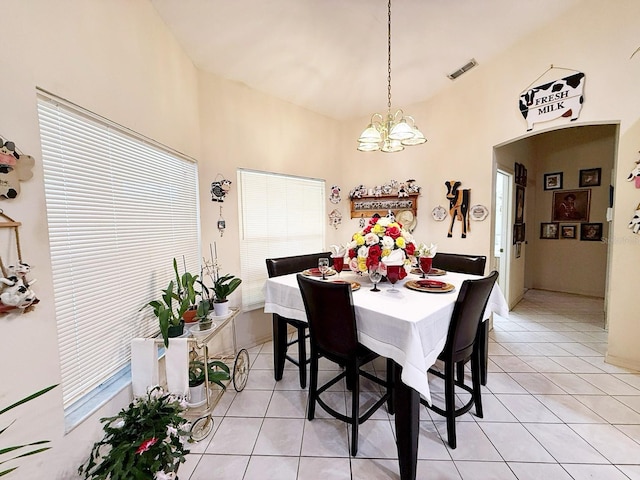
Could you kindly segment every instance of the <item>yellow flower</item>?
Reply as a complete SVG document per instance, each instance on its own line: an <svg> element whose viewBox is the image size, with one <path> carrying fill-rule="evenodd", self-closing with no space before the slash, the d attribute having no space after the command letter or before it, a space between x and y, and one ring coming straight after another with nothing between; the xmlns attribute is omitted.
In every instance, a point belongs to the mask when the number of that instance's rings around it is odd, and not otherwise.
<svg viewBox="0 0 640 480"><path fill-rule="evenodd" d="M366 258L364 257L358 257L358 268L359 270L364 272L367 271Z"/></svg>
<svg viewBox="0 0 640 480"><path fill-rule="evenodd" d="M353 237L353 240L355 240L358 246L364 245L365 241L364 237L359 233L355 233Z"/></svg>
<svg viewBox="0 0 640 480"><path fill-rule="evenodd" d="M402 237L398 237L395 242L398 247L401 248L405 248L406 244L405 239Z"/></svg>
<svg viewBox="0 0 640 480"><path fill-rule="evenodd" d="M387 256L391 253L391 249L383 249L381 255L383 257Z"/></svg>
<svg viewBox="0 0 640 480"><path fill-rule="evenodd" d="M382 225L378 224L374 225L371 231L374 233L379 234L377 235L384 233L386 229Z"/></svg>

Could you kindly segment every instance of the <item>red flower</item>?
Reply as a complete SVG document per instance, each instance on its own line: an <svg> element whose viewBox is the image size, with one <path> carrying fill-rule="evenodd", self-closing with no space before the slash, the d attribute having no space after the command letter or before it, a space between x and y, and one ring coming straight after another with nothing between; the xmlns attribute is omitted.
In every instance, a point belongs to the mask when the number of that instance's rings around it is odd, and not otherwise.
<svg viewBox="0 0 640 480"><path fill-rule="evenodd" d="M407 243L405 249L407 255L409 256L414 255L415 251L415 244L413 243Z"/></svg>
<svg viewBox="0 0 640 480"><path fill-rule="evenodd" d="M388 226L386 230L385 234L389 236L395 240L396 239L401 236L402 232L401 231L398 227L394 226Z"/></svg>
<svg viewBox="0 0 640 480"><path fill-rule="evenodd" d="M371 226L375 225L378 221L380 217L372 217L369 222L369 223Z"/></svg>
<svg viewBox="0 0 640 480"><path fill-rule="evenodd" d="M354 249L350 249L348 253L349 258L355 258L356 256L356 250Z"/></svg>
<svg viewBox="0 0 640 480"><path fill-rule="evenodd" d="M377 243L369 247L368 256L366 261L367 267L370 267L378 265L382 251L381 247Z"/></svg>
<svg viewBox="0 0 640 480"><path fill-rule="evenodd" d="M136 454L141 454L149 450L158 440L156 437L151 437L153 438L143 441L139 447L136 451Z"/></svg>

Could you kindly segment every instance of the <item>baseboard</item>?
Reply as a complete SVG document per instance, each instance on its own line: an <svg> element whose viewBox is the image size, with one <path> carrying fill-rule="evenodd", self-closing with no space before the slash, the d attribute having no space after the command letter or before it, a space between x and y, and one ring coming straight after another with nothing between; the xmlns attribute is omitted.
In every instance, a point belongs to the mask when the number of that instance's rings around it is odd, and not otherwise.
<svg viewBox="0 0 640 480"><path fill-rule="evenodd" d="M616 366L633 370L640 371L640 361L627 359L614 356L607 353L605 356L605 362L610 364Z"/></svg>

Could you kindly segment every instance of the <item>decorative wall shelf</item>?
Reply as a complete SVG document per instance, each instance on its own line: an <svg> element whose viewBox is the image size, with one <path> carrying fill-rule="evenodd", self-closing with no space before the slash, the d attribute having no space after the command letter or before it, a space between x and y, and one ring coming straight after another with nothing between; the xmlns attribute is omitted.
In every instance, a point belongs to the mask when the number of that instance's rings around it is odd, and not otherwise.
<svg viewBox="0 0 640 480"><path fill-rule="evenodd" d="M386 216L390 209L396 215L398 211L405 210L410 210L417 217L418 199L419 194L413 193L406 197L399 197L395 195L369 196L363 196L359 198L353 198L350 200L351 204L351 218L372 217L376 212L381 216Z"/></svg>

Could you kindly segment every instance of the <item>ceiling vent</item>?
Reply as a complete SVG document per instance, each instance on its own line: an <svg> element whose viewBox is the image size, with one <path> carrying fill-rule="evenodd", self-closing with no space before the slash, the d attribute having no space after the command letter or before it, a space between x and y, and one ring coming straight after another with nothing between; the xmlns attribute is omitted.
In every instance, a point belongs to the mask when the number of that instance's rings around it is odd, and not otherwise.
<svg viewBox="0 0 640 480"><path fill-rule="evenodd" d="M477 61L475 59L471 59L470 61L463 66L457 70L453 72L446 76L450 79L454 80L471 69L477 65L478 65Z"/></svg>

